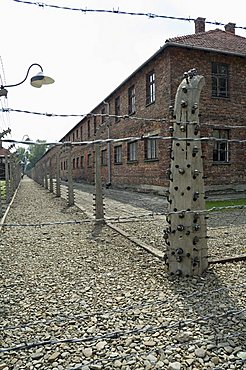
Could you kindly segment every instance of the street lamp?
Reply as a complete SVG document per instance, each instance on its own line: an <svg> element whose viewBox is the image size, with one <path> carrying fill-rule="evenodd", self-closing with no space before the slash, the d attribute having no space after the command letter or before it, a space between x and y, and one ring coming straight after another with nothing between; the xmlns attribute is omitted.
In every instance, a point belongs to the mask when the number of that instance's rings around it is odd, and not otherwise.
<svg viewBox="0 0 246 370"><path fill-rule="evenodd" d="M20 85L25 82L28 76L30 69L34 66L38 66L41 70L41 71L31 78L30 83L33 87L39 88L46 84L50 84L54 83L54 79L50 78L52 77L45 76L43 72L43 69L40 64L34 63L31 65L30 65L27 71L25 78L20 82L16 84L6 85L1 85L0 90L0 97L3 96L7 97L7 94L8 92L6 88L19 86Z"/></svg>

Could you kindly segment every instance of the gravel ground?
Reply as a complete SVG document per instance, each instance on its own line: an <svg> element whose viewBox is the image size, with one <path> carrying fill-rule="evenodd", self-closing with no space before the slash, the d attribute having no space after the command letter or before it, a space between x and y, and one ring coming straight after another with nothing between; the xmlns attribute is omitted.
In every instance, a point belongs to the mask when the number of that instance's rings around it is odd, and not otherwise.
<svg viewBox="0 0 246 370"><path fill-rule="evenodd" d="M173 279L168 276L166 267L162 261L133 244L106 226L95 225L76 207L67 208L64 200L57 198L30 180L23 180L5 223L30 223L65 222L61 225L14 227L5 227L0 237L1 274L0 295L1 334L0 341L0 370L35 369L71 370L112 369L137 370L160 369L174 370L219 369L245 369L246 345L246 333L245 262L212 265L202 277ZM238 252L242 247L240 240L245 240L245 225L239 220L241 215L226 213L228 227L213 227L215 239L211 239L211 249L215 249L218 239L223 235L228 246L223 242L214 254L224 256L233 245ZM161 229L156 229L155 221L153 227L153 222L138 222L130 232L148 234L155 244L156 233L162 233ZM81 221L81 224L64 224L72 220ZM119 224L128 228L131 224Z"/></svg>

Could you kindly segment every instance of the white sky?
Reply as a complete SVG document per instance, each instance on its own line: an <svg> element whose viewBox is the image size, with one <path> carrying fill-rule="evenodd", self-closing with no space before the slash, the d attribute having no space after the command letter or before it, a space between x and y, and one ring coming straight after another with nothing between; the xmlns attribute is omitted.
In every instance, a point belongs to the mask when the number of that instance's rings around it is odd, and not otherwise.
<svg viewBox="0 0 246 370"><path fill-rule="evenodd" d="M14 84L19 82L25 77L28 67L33 63L41 64L45 73L55 78L55 83L35 90L29 83L30 77L40 71L36 66L32 68L27 81L20 86L8 88L8 99L1 98L1 105L14 109L61 114L79 114L88 113L136 69L162 46L167 38L194 33L194 23L176 20L150 19L146 17L122 15L93 13L55 9L20 3L10 0L0 0L1 27L0 50L2 66L0 62L0 73L6 84ZM239 26L246 26L246 0L237 0L233 2L208 0L204 1L191 0L43 0L42 3L72 7L98 9L118 9L126 11L153 13L181 17L204 17L208 21L216 21L224 23L232 22ZM21 140L25 134L32 140L58 141L74 126L79 122L80 118L55 118L13 112L9 113L0 113L0 132L8 127L12 130L11 138ZM246 30L236 29L236 34L246 37ZM225 28L206 24L206 29Z"/></svg>

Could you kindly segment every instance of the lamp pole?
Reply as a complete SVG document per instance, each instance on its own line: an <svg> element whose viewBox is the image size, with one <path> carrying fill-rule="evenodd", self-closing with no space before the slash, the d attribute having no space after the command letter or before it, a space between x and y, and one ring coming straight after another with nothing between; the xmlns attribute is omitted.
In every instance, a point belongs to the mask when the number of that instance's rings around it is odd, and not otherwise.
<svg viewBox="0 0 246 370"><path fill-rule="evenodd" d="M48 76L44 75L42 66L41 65L37 63L32 63L28 68L25 78L21 81L19 83L6 85L1 85L0 88L0 97L3 96L7 97L8 90L6 88L19 86L20 85L25 82L29 74L30 70L33 66L36 66L40 68L41 72L38 73L32 77L31 78L30 82L32 86L38 88L42 87L42 85L46 84L50 84L54 83L54 79Z"/></svg>

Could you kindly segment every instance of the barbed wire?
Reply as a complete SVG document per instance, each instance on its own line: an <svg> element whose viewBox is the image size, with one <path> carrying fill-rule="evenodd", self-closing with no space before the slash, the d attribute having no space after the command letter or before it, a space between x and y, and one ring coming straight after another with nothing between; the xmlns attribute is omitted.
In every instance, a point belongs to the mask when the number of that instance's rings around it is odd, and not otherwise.
<svg viewBox="0 0 246 370"><path fill-rule="evenodd" d="M110 10L111 9L100 9L80 8L70 7L51 4L47 4L43 2L33 2L25 0L11 0L18 3L19 3L31 5L35 5L42 8L48 7L49 8L59 9L62 10L77 11L83 14L90 13L101 13L99 14L105 13L117 15L121 15L140 16L148 17L150 19L154 19L158 18L165 19L183 21L195 21L195 19L190 17L180 17L164 15L152 13L139 12L121 11L119 8ZM204 22L212 25L223 26L227 25L225 23L214 21L206 21ZM246 27L242 26L235 26L235 28L244 29L246 29Z"/></svg>
<svg viewBox="0 0 246 370"><path fill-rule="evenodd" d="M131 353L114 356L108 356L101 359L97 359L85 364L79 365L75 367L69 368L69 370L73 370L88 369L88 366L90 366L103 363L102 361L112 362L118 360L136 358L140 357L145 357L151 354L156 354L157 356L161 354L163 350L165 350L168 346L168 349L174 349L179 348L184 346L200 344L199 345L205 344L205 345L210 343L213 341L210 339L199 339L191 340L191 339L181 343L176 343L171 345L169 344L147 351L139 351L136 353ZM214 342L215 341L216 345L218 341L228 339L239 337L243 337L246 336L241 333L243 332L237 332L233 334L229 334L221 336L215 336ZM238 358L236 360L240 362L240 363L244 363L246 360ZM216 366L211 369L214 370L216 369L221 370L220 366L218 367Z"/></svg>
<svg viewBox="0 0 246 370"><path fill-rule="evenodd" d="M34 321L32 322L24 323L16 325L2 326L0 327L0 331L13 330L34 326L41 324L44 325L48 325L52 323L61 323L69 321L79 320L84 319L95 316L102 316L106 314L123 313L130 311L128 310L133 310L158 305L158 306L171 303L177 298L173 298L164 299L160 299L150 302L144 302L139 304L128 305L124 307L112 309L108 310L103 309L102 311L95 311L87 314L77 315L72 316L55 318L48 320L43 319ZM235 289L241 288L245 288L246 284L236 284L229 286L206 291L196 291L192 293L181 296L181 300L188 300L195 297L199 297L210 296L216 293L220 293L224 291L231 291Z"/></svg>
<svg viewBox="0 0 246 370"><path fill-rule="evenodd" d="M89 145L107 143L112 143L140 141L145 139L154 140L163 140L178 141L193 142L191 141L199 142L197 141L205 142L209 141L220 142L235 143L242 144L246 143L246 139L229 139L219 138L211 136L205 137L184 137L184 138L173 136L153 136L143 135L141 136L132 136L121 138L113 138L101 139L81 141L75 141L53 142L44 142L40 143L39 141L26 141L11 139L1 139L2 142L5 142L17 144L35 145L56 146L66 146L70 145L75 146Z"/></svg>
<svg viewBox="0 0 246 370"><path fill-rule="evenodd" d="M140 117L133 115L126 114L124 115L120 115L105 113L95 113L89 112L91 113L71 114L62 114L42 112L33 111L17 109L9 108L2 108L0 111L5 112L12 112L29 114L38 115L49 117L58 117L62 118L73 117L88 118L95 117L120 119L125 120L129 119L130 120L137 120L150 122L173 123L178 122L174 119L162 117L162 118L149 117L151 118L145 117ZM236 128L245 129L246 125L225 125L211 124L211 122L199 122L195 120L193 121L182 122L184 124L189 124L193 125L195 124L206 125L206 127L219 128L229 128L231 129ZM108 122L104 122L98 127L100 128L103 126L107 126ZM245 120L245 117L241 118Z"/></svg>
<svg viewBox="0 0 246 370"><path fill-rule="evenodd" d="M7 108L2 108L0 111L5 112L10 112L23 113L37 115L49 117L58 117L62 118L73 117L88 118L95 117L116 118L125 120L126 119L133 120L137 120L155 122L165 122L168 120L165 118L153 118L139 117L132 115L127 114L123 115L117 115L105 113L95 113L67 114L61 114L40 112L24 110L19 109Z"/></svg>
<svg viewBox="0 0 246 370"><path fill-rule="evenodd" d="M85 219L87 220L77 221L54 221L43 223L30 223L24 224L26 223L21 224L11 223L6 223L0 224L3 227L43 227L47 226L66 225L79 225L85 223L90 223L94 221L90 219Z"/></svg>
<svg viewBox="0 0 246 370"><path fill-rule="evenodd" d="M9 228L18 227L16 228L23 227L35 227L39 228L47 226L72 225L80 225L84 223L91 223L95 221L99 222L104 220L107 225L107 222L112 223L121 223L134 222L138 221L141 222L145 221L149 221L149 217L153 219L156 216L168 216L174 214L204 214L212 212L218 212L224 210L237 210L246 209L246 205L235 205L233 206L229 206L213 207L209 209L205 210L189 210L191 211L185 210L176 211L156 212L152 212L144 214L136 215L137 214L125 216L107 217L107 216L103 219L97 219L93 220L91 219L87 219L79 221L55 221L40 223L18 223L20 224L14 223L5 223L1 224L1 227L11 227ZM186 225L186 227L190 227L195 226L192 224L190 225ZM210 238L209 236L205 238Z"/></svg>
<svg viewBox="0 0 246 370"><path fill-rule="evenodd" d="M115 340L120 338L126 336L133 334L137 335L143 333L154 333L160 331L164 331L176 328L180 331L184 327L187 325L195 324L200 322L204 325L204 322L212 319L224 318L237 316L246 311L246 308L237 310L232 309L218 315L210 314L212 315L207 315L193 319L180 320L174 323L169 325L149 326L150 325L140 328L135 328L110 332L95 336L90 336L79 338L67 338L61 339L45 340L38 342L34 342L21 344L11 347L0 348L0 353L3 353L28 349L49 345L55 345L65 343L71 343L75 344L78 343L93 342L104 339Z"/></svg>

